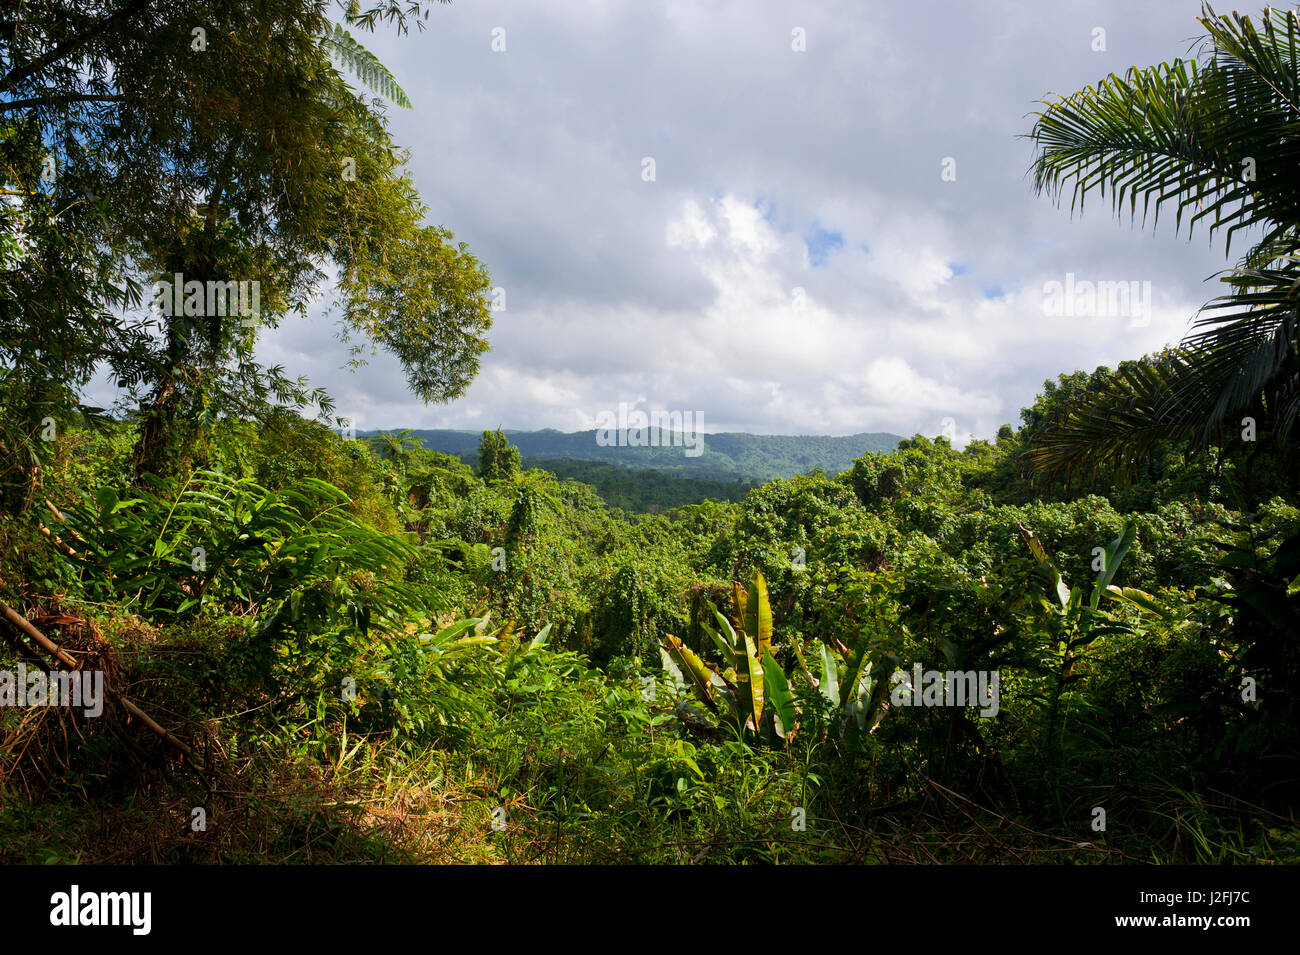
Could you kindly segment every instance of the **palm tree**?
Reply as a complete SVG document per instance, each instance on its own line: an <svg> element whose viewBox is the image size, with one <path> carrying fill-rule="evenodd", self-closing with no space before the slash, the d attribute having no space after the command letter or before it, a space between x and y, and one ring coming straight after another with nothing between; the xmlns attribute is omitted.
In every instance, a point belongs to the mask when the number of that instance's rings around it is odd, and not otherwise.
<svg viewBox="0 0 1300 955"><path fill-rule="evenodd" d="M1258 25L1240 14L1218 15L1206 4L1199 20L1209 33L1198 57L1108 77L1096 85L1046 104L1030 135L1038 150L1034 165L1035 189L1060 202L1068 191L1072 210L1093 190L1135 221L1138 202L1155 225L1162 210L1173 204L1176 232L1186 219L1189 235L1198 224L1225 236L1227 253L1237 232L1250 229L1260 236L1234 269L1222 274L1231 291L1206 305L1188 336L1176 347L1122 367L1106 388L1060 413L1034 440L1025 458L1034 475L1047 481L1105 467L1123 475L1141 463L1161 442L1176 441L1195 449L1236 441L1245 417L1252 417L1283 453L1290 454L1300 408L1300 354L1297 350L1297 302L1300 291L1300 20L1295 12L1266 9Z"/></svg>

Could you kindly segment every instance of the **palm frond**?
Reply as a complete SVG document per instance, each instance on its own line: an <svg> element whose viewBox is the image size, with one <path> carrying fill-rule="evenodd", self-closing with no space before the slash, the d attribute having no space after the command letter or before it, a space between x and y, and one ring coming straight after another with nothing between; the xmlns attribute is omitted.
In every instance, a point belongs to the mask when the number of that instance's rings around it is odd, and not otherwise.
<svg viewBox="0 0 1300 955"><path fill-rule="evenodd" d="M1062 411L1032 439L1025 461L1038 477L1053 480L1110 466L1121 478L1163 442L1177 441L1201 448L1218 441L1246 415L1262 411L1265 426L1279 442L1287 443L1300 421L1300 257L1300 106L1300 19L1294 11L1267 10L1259 26L1243 15L1218 16L1207 4L1201 22L1209 33L1210 53L1199 62L1179 60L1146 70L1134 69L1047 105L1030 135L1040 149L1034 168L1036 188L1059 200L1069 190L1072 210L1094 189L1104 196L1108 187L1116 214L1127 205L1134 218L1141 197L1144 219L1171 201L1176 207L1176 229L1205 222L1212 235L1223 229L1229 246L1237 231L1259 226L1263 236L1224 280L1232 291L1205 306L1192 331L1176 349L1123 367L1103 390Z"/></svg>
<svg viewBox="0 0 1300 955"><path fill-rule="evenodd" d="M1296 423L1293 414L1285 414L1286 396L1294 389L1297 367L1298 327L1300 323L1300 260L1291 258L1282 269L1244 269L1232 271L1224 280L1234 288L1233 293L1211 301L1202 311L1208 314L1195 322L1199 330L1182 343L1195 360L1200 376L1218 383L1218 396L1208 412L1202 440L1263 397L1278 439L1288 440Z"/></svg>
<svg viewBox="0 0 1300 955"><path fill-rule="evenodd" d="M1300 57L1300 22L1294 13L1270 12L1262 32L1242 16L1201 18L1214 42L1214 53L1203 63L1181 60L1146 69L1132 69L1122 78L1114 74L1093 86L1047 104L1029 135L1039 150L1033 169L1035 188L1059 200L1069 191L1072 211L1094 190L1103 197L1109 188L1115 214L1127 208L1134 219L1141 198L1144 223L1149 213L1155 225L1165 204L1174 202L1177 230L1187 217L1189 233L1204 219L1212 233L1225 229L1229 246L1236 231L1260 225L1270 242L1300 222L1300 181L1293 173L1300 163L1300 98L1296 91Z"/></svg>
<svg viewBox="0 0 1300 955"><path fill-rule="evenodd" d="M1190 353L1173 348L1156 357L1125 363L1101 391L1060 412L1032 438L1024 459L1037 478L1047 483L1096 473L1109 466L1120 480L1130 474L1165 442L1192 439L1201 429L1215 396L1212 385L1200 374Z"/></svg>

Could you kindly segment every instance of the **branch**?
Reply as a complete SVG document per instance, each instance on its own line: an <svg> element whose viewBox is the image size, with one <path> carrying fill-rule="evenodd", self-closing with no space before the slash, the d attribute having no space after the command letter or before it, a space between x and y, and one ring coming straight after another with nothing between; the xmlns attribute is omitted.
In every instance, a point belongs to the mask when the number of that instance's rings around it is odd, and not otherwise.
<svg viewBox="0 0 1300 955"><path fill-rule="evenodd" d="M0 92L6 92L52 64L71 55L99 35L107 32L110 28L144 10L149 4L150 0L132 0L128 4L109 16L99 19L85 32L55 46L50 52L25 66L13 69L0 80Z"/></svg>
<svg viewBox="0 0 1300 955"><path fill-rule="evenodd" d="M76 102L125 102L125 96L119 95L99 95L85 94L78 95L44 96L0 103L0 112L4 112L38 106L50 106L65 105Z"/></svg>
<svg viewBox="0 0 1300 955"><path fill-rule="evenodd" d="M66 652L42 633L24 617L4 602L0 600L0 615L16 629L31 639L46 652L65 665L75 670L80 668L77 662ZM155 721L135 704L111 688L106 686L105 691L148 728L170 745L185 755L190 761L191 767L197 769L195 762L195 754L191 748Z"/></svg>
<svg viewBox="0 0 1300 955"><path fill-rule="evenodd" d="M212 191L207 198L208 209L205 217L205 232L210 234L214 233L217 225L217 218L218 204L228 184L232 155L235 148L235 142L232 138L222 156L213 187Z"/></svg>

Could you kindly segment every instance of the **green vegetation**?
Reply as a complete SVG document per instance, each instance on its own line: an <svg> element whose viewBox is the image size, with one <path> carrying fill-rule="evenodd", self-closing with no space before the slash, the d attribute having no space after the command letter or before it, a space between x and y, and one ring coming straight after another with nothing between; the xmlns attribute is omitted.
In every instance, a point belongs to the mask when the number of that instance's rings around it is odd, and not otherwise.
<svg viewBox="0 0 1300 955"><path fill-rule="evenodd" d="M500 430L484 432L479 445L477 475L489 482L511 479L519 470L521 460L519 450L511 445Z"/></svg>
<svg viewBox="0 0 1300 955"><path fill-rule="evenodd" d="M478 261L444 228L423 223L428 210L413 186L381 105L334 66L359 69L361 81L397 95L390 78L330 14L333 4L287 0L229 0L156 4L101 0L50 0L19 16L0 52L0 190L0 388L23 419L52 417L60 426L75 423L78 390L101 367L129 394L138 419L135 474L178 474L191 447L218 416L262 415L277 404L332 408L326 395L254 359L255 331L303 314L312 298L330 291L345 332L398 357L412 391L427 401L458 397L477 372L491 318L485 295L491 283ZM340 8L344 25L364 32L384 20L401 30L424 23L420 5L393 1L362 11L358 3ZM0 436L7 457L26 442L21 430ZM330 289L321 268L327 261L338 277ZM239 303L223 297L229 282L240 288Z"/></svg>
<svg viewBox="0 0 1300 955"><path fill-rule="evenodd" d="M1082 206L1088 193L1110 198L1115 213L1135 216L1139 200L1154 222L1172 204L1178 229L1186 218L1189 234L1198 224L1229 242L1243 230L1256 230L1259 239L1221 280L1230 291L1205 306L1193 332L1177 347L1129 364L1056 416L1037 438L1029 456L1039 471L1050 476L1102 470L1125 472L1140 467L1149 454L1172 444L1190 450L1238 448L1246 441L1286 470L1296 472L1294 431L1300 420L1300 354L1297 350L1296 293L1300 275L1300 188L1292 171L1296 138L1300 133L1300 77L1297 73L1300 21L1295 10L1267 9L1257 23L1240 14L1214 15L1208 10L1200 21L1208 33L1209 52L1198 61L1178 60L1149 69L1134 69L1047 105L1031 135L1039 151L1034 170L1037 189Z"/></svg>
<svg viewBox="0 0 1300 955"><path fill-rule="evenodd" d="M525 459L550 462L562 459L574 462L589 461L635 470L652 470L682 478L710 482L761 482L776 477L793 477L819 468L829 473L838 473L851 467L854 460L865 452L894 450L901 436L884 433L866 433L840 437L759 435L742 433L703 434L703 453L690 457L665 434L662 446L619 446L598 444L596 431L567 433L551 430L531 432L509 431L503 432ZM424 442L424 447L469 459L477 453L480 436L477 432L415 429L409 433Z"/></svg>
<svg viewBox="0 0 1300 955"><path fill-rule="evenodd" d="M251 35L242 70L159 72L157 44L191 41L164 13L132 4L105 18L69 5L62 20L90 67L61 55L67 38L24 36L21 60L1 63L0 90L34 102L4 110L1 173L19 198L0 209L0 770L0 862L53 862L1300 862L1300 521L1289 410L1297 306L1270 293L1237 302L1272 331L1274 365L1234 350L1245 330L1196 350L1058 377L1013 426L961 450L919 435L872 450L867 437L787 439L710 434L712 461L673 448L599 449L591 435L550 435L553 449L654 452L637 463L690 477L723 460L726 479L785 471L742 496L637 513L609 506L590 484L521 463L536 453L497 429L439 451L410 431L351 440L293 410L305 396L276 371L256 369L238 317L169 315L148 335L100 320L142 269L261 275L270 316L304 302L320 256L339 264L345 317L398 355L421 396L455 395L472 377L486 326L485 273L429 227L389 148L382 117L332 66L334 57L401 104L393 78L315 6L270 0L284 30ZM1222 124L1258 111L1269 122L1239 124L1266 149L1294 97L1266 92L1229 63L1281 60L1295 77L1300 22L1277 14L1262 33L1230 18L1207 18L1223 67L1178 77L1228 116L1152 107L1153 118L1226 150ZM1209 381L1234 354L1250 367L1212 400L1235 417L1242 387L1260 418L1255 440L1142 423L1138 446L1083 440L1083 430L1138 422L1145 406L1111 399L1136 382ZM104 711L9 704L20 665L104 675ZM109 416L74 399L101 356L139 400L130 413ZM81 118L53 192L37 185L42 131L70 121L48 108L52 96ZM138 128L120 128L100 113L117 95L145 97ZM55 230L40 217L95 196L111 208ZM1094 168L1045 137L1044 176ZM345 23L363 30L408 8L348 6ZM191 96L214 105L184 137L169 122ZM126 174L107 160L126 148L159 150ZM343 155L359 159L355 194L331 178ZM289 141L273 138L252 100L281 119ZM1086 94L1068 115L1111 114Z"/></svg>
<svg viewBox="0 0 1300 955"><path fill-rule="evenodd" d="M708 502L632 519L608 508L588 486L535 469L480 475L458 460L391 435L374 449L289 414L264 427L221 421L187 474L132 485L133 423L69 431L51 443L38 504L3 523L2 597L64 647L110 672L115 688L194 749L193 759L121 715L98 721L62 711L3 710L4 857L13 860L180 860L841 861L1029 859L1211 861L1296 860L1296 621L1300 613L1300 512L1276 495L1241 513L1213 486L1173 468L1174 493L1125 514L1100 495L1045 501L1013 475L1022 437L957 450L918 436L895 454L867 454L841 476L809 475L766 483L739 502ZM998 708L908 705L897 679L921 670L998 672ZM206 809L207 830L191 830L190 807ZM1105 833L1091 830L1094 807L1110 813ZM0 670L17 666L11 639ZM111 843L96 836L111 817Z"/></svg>
<svg viewBox="0 0 1300 955"><path fill-rule="evenodd" d="M630 469L591 461L563 459L526 459L524 465L550 472L561 478L577 481L592 486L602 500L611 507L633 512L660 513L684 505L701 503L707 500L739 502L760 483L755 481L713 481L679 477L659 471Z"/></svg>

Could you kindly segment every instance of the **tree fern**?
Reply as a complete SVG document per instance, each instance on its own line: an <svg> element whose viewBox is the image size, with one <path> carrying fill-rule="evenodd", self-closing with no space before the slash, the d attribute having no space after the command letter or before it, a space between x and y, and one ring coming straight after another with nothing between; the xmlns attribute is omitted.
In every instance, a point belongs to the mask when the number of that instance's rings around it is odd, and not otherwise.
<svg viewBox="0 0 1300 955"><path fill-rule="evenodd" d="M323 43L334 61L342 65L359 78L364 85L405 109L412 109L412 102L391 73L376 56L359 43L342 25L335 24L332 32L323 36Z"/></svg>

